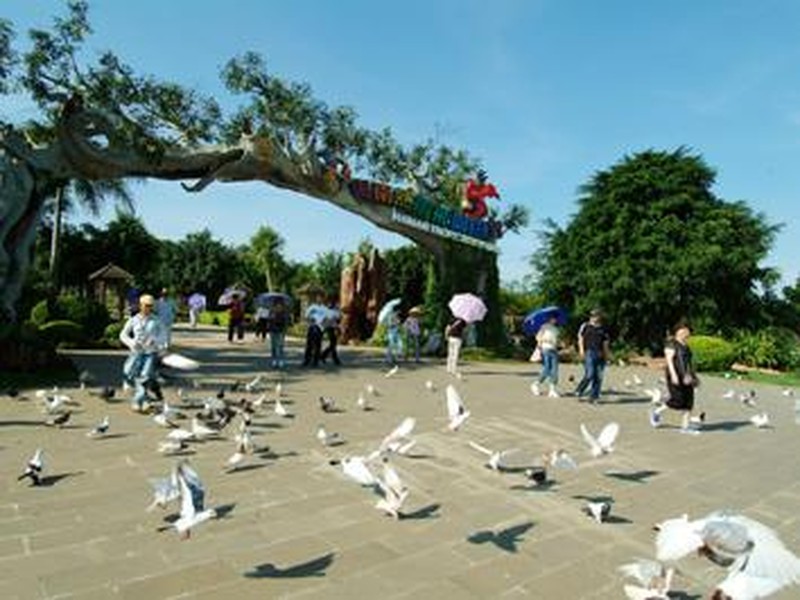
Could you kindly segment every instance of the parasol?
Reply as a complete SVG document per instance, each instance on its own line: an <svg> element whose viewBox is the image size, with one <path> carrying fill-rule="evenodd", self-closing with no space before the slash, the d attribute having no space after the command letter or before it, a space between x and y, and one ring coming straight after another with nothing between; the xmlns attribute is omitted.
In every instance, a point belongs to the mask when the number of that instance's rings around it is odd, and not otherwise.
<svg viewBox="0 0 800 600"><path fill-rule="evenodd" d="M541 326L553 316L557 318L557 324L561 326L565 325L567 321L567 313L565 309L557 306L550 306L537 309L528 314L523 321L522 328L524 334L530 336L536 335Z"/></svg>
<svg viewBox="0 0 800 600"><path fill-rule="evenodd" d="M386 324L391 316L395 311L402 301L402 298L394 298L385 303L378 313L377 322L379 324Z"/></svg>
<svg viewBox="0 0 800 600"><path fill-rule="evenodd" d="M456 318L460 318L469 323L480 321L484 318L487 312L487 308L481 298L470 293L455 294L447 305Z"/></svg>

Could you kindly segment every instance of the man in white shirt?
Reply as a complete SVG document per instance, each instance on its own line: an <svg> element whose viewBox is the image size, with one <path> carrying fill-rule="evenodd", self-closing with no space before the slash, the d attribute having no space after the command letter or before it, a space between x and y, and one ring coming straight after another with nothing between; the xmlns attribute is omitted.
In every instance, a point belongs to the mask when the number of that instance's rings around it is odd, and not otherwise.
<svg viewBox="0 0 800 600"><path fill-rule="evenodd" d="M138 412L144 412L147 396L146 386L154 379L159 352L165 350L168 344L164 324L154 312L155 301L152 295L145 294L140 297L139 302L140 311L128 319L120 334L120 341L129 348L131 352L123 368L123 373L126 381L132 381L135 386L132 409Z"/></svg>

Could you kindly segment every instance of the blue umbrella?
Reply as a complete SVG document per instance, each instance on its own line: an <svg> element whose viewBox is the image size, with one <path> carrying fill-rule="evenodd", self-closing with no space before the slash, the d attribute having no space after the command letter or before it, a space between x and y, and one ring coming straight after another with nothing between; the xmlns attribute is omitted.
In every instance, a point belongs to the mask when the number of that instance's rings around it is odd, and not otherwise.
<svg viewBox="0 0 800 600"><path fill-rule="evenodd" d="M522 324L522 330L525 335L532 336L536 334L543 324L549 320L552 316L556 317L558 325L565 325L567 321L567 313L565 309L557 306L549 306L543 308L537 309L528 314L525 318Z"/></svg>

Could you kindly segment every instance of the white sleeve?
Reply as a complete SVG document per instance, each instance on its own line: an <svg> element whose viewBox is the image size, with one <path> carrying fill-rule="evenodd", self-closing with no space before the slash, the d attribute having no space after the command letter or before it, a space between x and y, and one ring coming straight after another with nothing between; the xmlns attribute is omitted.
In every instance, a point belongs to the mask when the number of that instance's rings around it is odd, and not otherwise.
<svg viewBox="0 0 800 600"><path fill-rule="evenodd" d="M130 317L126 322L121 331L119 336L119 340L127 347L131 350L135 350L135 341L133 335L133 327L134 317Z"/></svg>

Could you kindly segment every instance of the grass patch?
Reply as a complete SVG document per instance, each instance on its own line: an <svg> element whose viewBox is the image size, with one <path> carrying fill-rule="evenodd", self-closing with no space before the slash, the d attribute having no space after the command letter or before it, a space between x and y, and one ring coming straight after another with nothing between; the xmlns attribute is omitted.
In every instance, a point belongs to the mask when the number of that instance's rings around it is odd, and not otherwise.
<svg viewBox="0 0 800 600"><path fill-rule="evenodd" d="M773 373L768 373L756 371L740 372L717 372L705 373L709 375L729 379L740 379L746 381L751 381L755 383L759 383L785 387L800 388L800 372L795 371L791 372Z"/></svg>

